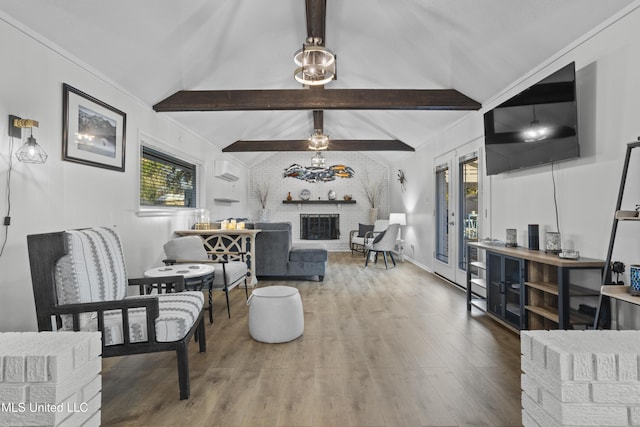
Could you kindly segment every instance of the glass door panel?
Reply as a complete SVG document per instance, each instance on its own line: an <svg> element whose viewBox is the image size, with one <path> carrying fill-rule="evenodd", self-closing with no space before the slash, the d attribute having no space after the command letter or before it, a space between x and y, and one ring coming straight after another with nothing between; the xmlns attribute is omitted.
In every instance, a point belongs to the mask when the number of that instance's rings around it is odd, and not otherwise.
<svg viewBox="0 0 640 427"><path fill-rule="evenodd" d="M478 219L479 203L478 160L477 151L466 156L459 159L459 202L460 206L458 210L460 214L458 224L458 265L461 270L466 271L468 261L469 262L477 261L477 250L472 251L472 255L475 259L467 260L467 241L478 241Z"/></svg>
<svg viewBox="0 0 640 427"><path fill-rule="evenodd" d="M447 164L436 168L436 246L435 251L436 255L436 259L445 263L449 263L449 168Z"/></svg>
<svg viewBox="0 0 640 427"><path fill-rule="evenodd" d="M504 295L502 275L502 256L489 252L486 254L487 270L487 310L492 313L500 317L503 317L503 305Z"/></svg>

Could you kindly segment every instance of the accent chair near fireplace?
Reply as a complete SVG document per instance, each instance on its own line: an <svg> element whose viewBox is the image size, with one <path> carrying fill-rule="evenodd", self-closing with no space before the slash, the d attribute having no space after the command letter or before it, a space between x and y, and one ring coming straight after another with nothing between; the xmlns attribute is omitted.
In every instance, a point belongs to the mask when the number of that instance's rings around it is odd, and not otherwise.
<svg viewBox="0 0 640 427"><path fill-rule="evenodd" d="M317 277L321 282L324 278L328 258L326 248L322 243L292 244L292 226L290 222L281 222L277 223L255 223L254 227L262 231L256 235L255 262L257 277Z"/></svg>

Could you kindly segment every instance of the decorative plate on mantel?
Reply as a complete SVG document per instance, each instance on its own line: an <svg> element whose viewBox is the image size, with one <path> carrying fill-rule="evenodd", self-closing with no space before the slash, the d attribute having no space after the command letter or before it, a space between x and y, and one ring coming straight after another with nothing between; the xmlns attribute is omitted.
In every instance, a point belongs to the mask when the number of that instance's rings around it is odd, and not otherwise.
<svg viewBox="0 0 640 427"><path fill-rule="evenodd" d="M309 190L307 189L303 189L300 193L300 199L306 201L310 199L311 194Z"/></svg>

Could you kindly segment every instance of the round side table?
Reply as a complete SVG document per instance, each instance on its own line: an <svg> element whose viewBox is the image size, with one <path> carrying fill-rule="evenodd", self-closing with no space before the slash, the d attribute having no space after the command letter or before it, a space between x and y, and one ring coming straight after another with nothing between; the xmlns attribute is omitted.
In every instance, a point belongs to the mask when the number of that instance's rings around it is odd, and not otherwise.
<svg viewBox="0 0 640 427"><path fill-rule="evenodd" d="M155 278L159 278L169 276L183 276L185 280L185 289L201 290L206 286L208 289L208 297L209 305L207 309L209 312L209 317L210 323L213 323L213 307L212 300L213 282L215 270L214 266L205 264L189 264L185 263L153 268L144 272L144 277Z"/></svg>

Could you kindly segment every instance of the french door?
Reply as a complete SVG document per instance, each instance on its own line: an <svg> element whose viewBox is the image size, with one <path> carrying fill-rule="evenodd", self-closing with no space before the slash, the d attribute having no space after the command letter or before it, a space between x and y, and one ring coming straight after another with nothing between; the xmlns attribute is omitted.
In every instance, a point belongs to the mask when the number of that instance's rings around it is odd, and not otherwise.
<svg viewBox="0 0 640 427"><path fill-rule="evenodd" d="M466 277L467 259L467 243L478 239L480 225L479 216L481 200L480 195L479 166L478 150L469 149L453 151L435 159L434 165L435 181L435 199L434 216L435 228L434 261L434 272L453 282L463 285Z"/></svg>

